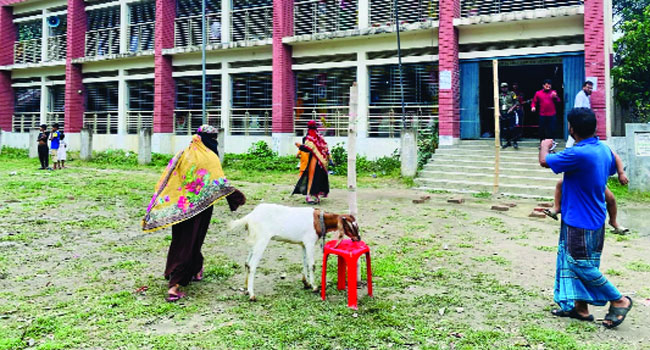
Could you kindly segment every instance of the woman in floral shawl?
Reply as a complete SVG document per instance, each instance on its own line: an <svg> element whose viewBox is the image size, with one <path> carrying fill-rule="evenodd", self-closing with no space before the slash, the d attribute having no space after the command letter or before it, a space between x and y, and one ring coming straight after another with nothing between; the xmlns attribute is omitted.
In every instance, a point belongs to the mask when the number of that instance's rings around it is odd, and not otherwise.
<svg viewBox="0 0 650 350"><path fill-rule="evenodd" d="M303 144L297 143L296 144L300 151L308 153L309 155L306 167L301 173L300 178L292 194L301 194L306 195L306 202L310 204L315 204L320 203L320 197L326 197L329 192L328 169L328 165L331 161L331 157L329 151L328 146L322 135L317 130L317 122L313 120L308 122L308 134L303 139Z"/></svg>
<svg viewBox="0 0 650 350"><path fill-rule="evenodd" d="M178 287L188 285L191 280L200 281L203 277L203 258L201 250L213 211L213 204L221 199L226 198L232 212L245 202L245 196L229 184L223 172L218 156L216 136L217 129L208 125L202 125L188 147L176 155L169 163L158 183L142 223L144 232L150 232L167 227L172 226L172 239L169 249L164 275L169 281L167 301L174 302L185 296Z"/></svg>

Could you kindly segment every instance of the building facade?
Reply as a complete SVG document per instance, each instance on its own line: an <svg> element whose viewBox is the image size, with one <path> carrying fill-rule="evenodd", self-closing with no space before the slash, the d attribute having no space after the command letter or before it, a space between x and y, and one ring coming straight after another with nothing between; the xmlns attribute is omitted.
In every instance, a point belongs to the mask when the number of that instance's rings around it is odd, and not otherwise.
<svg viewBox="0 0 650 350"><path fill-rule="evenodd" d="M25 148L36 141L29 139L29 130L42 123L62 123L72 149L79 149L79 133L83 127L93 130L94 150L116 148L137 151L138 128L153 128L153 152L172 153L186 146L192 131L201 124L201 0L0 0L0 121L4 145ZM283 155L295 152L294 142L303 137L308 119L319 119L330 144L346 142L351 84L358 84L358 151L372 158L389 154L398 148L402 121L393 0L207 0L205 37L207 49L206 103L209 123L224 128L226 152L245 152L253 142L264 140ZM548 77L563 98L558 110L558 133L566 133L566 113L585 78L595 82L592 104L598 118L598 135L602 138L609 136L611 24L611 0L399 0L406 121L424 131L437 126L441 144L454 144L460 140L492 136L492 59L500 60L499 80L519 84L522 96L531 97ZM528 111L525 121L525 136L536 137L536 117Z"/></svg>

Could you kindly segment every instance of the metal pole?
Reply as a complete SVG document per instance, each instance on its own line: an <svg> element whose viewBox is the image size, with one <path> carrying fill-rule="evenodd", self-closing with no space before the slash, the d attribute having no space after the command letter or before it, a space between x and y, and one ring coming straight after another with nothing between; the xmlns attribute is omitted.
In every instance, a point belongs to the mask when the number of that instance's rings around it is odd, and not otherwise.
<svg viewBox="0 0 650 350"><path fill-rule="evenodd" d="M201 31L202 47L201 45L202 61L202 124L207 124L206 101L206 16L206 0L202 0L202 8L201 22L202 24ZM188 124L188 128L191 129L191 118Z"/></svg>
<svg viewBox="0 0 650 350"><path fill-rule="evenodd" d="M500 118L499 103L500 105L499 96L499 75L498 60L493 60L493 90L494 98L493 96L494 110L494 124L495 146L495 160L494 181L493 194L497 195L499 191L499 182L500 160Z"/></svg>
<svg viewBox="0 0 650 350"><path fill-rule="evenodd" d="M399 80L401 100L402 120L402 128L406 130L405 102L404 101L403 76L402 69L401 51L400 34L399 11L398 4L398 0L394 0L395 21L396 25L397 45L398 64Z"/></svg>

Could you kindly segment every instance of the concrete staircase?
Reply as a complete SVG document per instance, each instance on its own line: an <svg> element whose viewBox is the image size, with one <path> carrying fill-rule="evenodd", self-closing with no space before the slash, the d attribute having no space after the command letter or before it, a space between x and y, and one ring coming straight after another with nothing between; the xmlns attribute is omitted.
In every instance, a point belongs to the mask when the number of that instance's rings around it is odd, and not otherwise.
<svg viewBox="0 0 650 350"><path fill-rule="evenodd" d="M415 180L416 187L421 190L444 191L455 193L476 193L485 192L492 193L494 184L495 147L494 140L464 140L458 145L440 147ZM549 169L541 168L538 162L538 141L520 141L518 151L510 147L500 152L499 194L522 197L552 199L556 183L562 175L556 175ZM560 150L564 148L563 142L556 149Z"/></svg>

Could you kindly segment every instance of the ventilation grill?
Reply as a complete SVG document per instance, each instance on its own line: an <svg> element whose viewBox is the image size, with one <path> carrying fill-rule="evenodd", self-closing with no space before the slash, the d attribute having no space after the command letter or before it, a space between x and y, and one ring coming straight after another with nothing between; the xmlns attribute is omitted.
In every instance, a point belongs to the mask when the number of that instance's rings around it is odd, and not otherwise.
<svg viewBox="0 0 650 350"><path fill-rule="evenodd" d="M294 64L301 64L322 63L335 62L352 61L356 61L357 55L355 54L339 54L337 55L323 55L319 56L299 57L294 59Z"/></svg>
<svg viewBox="0 0 650 350"><path fill-rule="evenodd" d="M195 1L181 0L177 2L177 11L175 23L175 47L197 46L202 44L201 35L201 1ZM221 42L221 2L218 0L206 0L206 34L209 39L208 43L213 44Z"/></svg>
<svg viewBox="0 0 650 350"><path fill-rule="evenodd" d="M439 16L438 4L438 0L398 0L400 24L411 23L426 22L438 20ZM370 0L370 6L371 18L370 22L372 26L378 26L395 25L395 15L394 0Z"/></svg>
<svg viewBox="0 0 650 350"><path fill-rule="evenodd" d="M109 54L115 54L119 53L120 21L120 9L118 5L113 7L105 8L89 11L87 13L86 52L86 56L101 56Z"/></svg>
<svg viewBox="0 0 650 350"><path fill-rule="evenodd" d="M584 0L461 0L461 16L466 17L504 13L505 12L510 12L541 9L569 6L579 6L584 4Z"/></svg>
<svg viewBox="0 0 650 350"><path fill-rule="evenodd" d="M265 72L263 73L239 74L232 75L232 104L230 120L230 134L235 135L271 135L272 115L272 76L271 72Z"/></svg>
<svg viewBox="0 0 650 350"><path fill-rule="evenodd" d="M273 9L273 0L233 0L231 16L231 33L233 41L238 41L261 40L272 37Z"/></svg>
<svg viewBox="0 0 650 350"><path fill-rule="evenodd" d="M200 111L202 108L202 81L201 77L183 77L181 78L175 78L176 86L176 110L196 110ZM206 109L219 109L221 100L221 83L220 76L206 76Z"/></svg>
<svg viewBox="0 0 650 350"><path fill-rule="evenodd" d="M60 85L58 86L54 86L49 88L50 99L49 104L49 112L55 112L62 113L64 112L65 94L65 86Z"/></svg>
<svg viewBox="0 0 650 350"><path fill-rule="evenodd" d="M134 52L154 49L155 17L155 2L150 1L132 4L129 8L130 13L129 36L129 51Z"/></svg>
<svg viewBox="0 0 650 350"><path fill-rule="evenodd" d="M86 111L90 112L117 111L118 109L118 86L117 82L112 82L108 83L95 83L85 84L86 96Z"/></svg>
<svg viewBox="0 0 650 350"><path fill-rule="evenodd" d="M40 87L36 88L14 88L15 96L15 113L29 113L40 112L40 107L41 91Z"/></svg>
<svg viewBox="0 0 650 350"><path fill-rule="evenodd" d="M312 34L348 30L358 28L357 13L357 0L310 0L308 1L297 1L294 6L294 35Z"/></svg>

